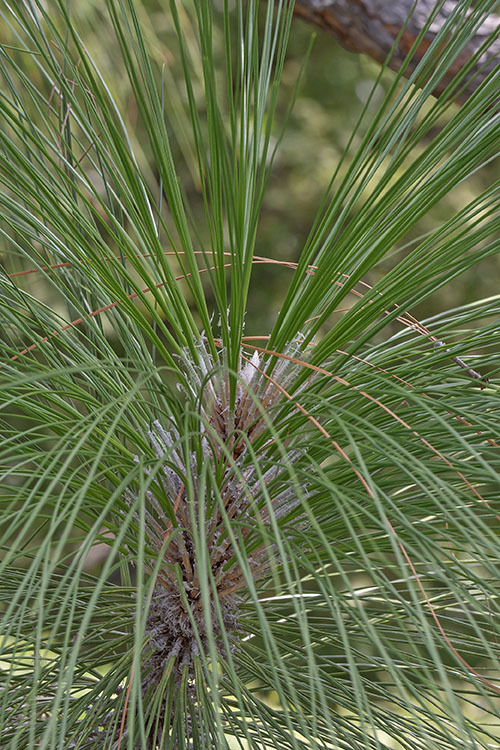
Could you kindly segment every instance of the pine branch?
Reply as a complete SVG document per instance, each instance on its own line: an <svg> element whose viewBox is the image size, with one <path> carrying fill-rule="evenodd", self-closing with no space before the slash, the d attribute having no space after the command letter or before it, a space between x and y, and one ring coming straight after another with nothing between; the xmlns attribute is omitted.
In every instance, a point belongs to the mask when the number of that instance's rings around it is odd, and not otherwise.
<svg viewBox="0 0 500 750"><path fill-rule="evenodd" d="M399 0L395 3L384 0L296 0L295 14L332 33L347 50L365 54L382 63L389 54L408 17L409 21L403 31L389 64L393 70L399 70L405 58L424 27L436 5L435 0ZM449 69L446 75L434 91L436 95L442 92L457 73L480 48L491 34L500 32L500 16L492 14L484 20L462 54ZM500 40L498 36L479 56L467 78L467 84L456 99L461 102L465 101L479 86L500 61ZM405 72L408 77L415 68L441 28L457 6L456 0L444 0Z"/></svg>

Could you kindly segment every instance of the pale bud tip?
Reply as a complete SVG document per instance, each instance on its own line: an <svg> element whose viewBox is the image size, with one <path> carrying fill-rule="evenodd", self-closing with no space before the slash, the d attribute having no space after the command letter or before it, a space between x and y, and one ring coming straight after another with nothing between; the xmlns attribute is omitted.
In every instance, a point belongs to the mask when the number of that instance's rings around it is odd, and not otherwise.
<svg viewBox="0 0 500 750"><path fill-rule="evenodd" d="M255 351L252 356L251 361L247 362L241 372L241 376L244 381L249 385L256 373L260 363L259 353Z"/></svg>

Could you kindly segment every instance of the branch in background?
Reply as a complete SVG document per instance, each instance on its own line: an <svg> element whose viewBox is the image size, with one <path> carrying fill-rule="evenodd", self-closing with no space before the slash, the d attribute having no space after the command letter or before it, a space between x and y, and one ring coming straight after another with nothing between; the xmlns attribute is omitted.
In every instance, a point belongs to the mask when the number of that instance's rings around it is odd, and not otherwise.
<svg viewBox="0 0 500 750"><path fill-rule="evenodd" d="M295 14L329 31L347 50L366 54L381 63L386 59L413 8L413 12L389 64L393 70L399 70L405 58L436 5L435 0L342 0L296 0ZM480 47L490 35L500 30L500 15L490 15L484 22L461 56L455 61L434 93L441 93L463 66ZM456 99L462 102L466 100L500 61L500 39L496 38L481 56L468 77L467 85ZM427 32L405 73L409 76L457 4L456 0L445 0Z"/></svg>

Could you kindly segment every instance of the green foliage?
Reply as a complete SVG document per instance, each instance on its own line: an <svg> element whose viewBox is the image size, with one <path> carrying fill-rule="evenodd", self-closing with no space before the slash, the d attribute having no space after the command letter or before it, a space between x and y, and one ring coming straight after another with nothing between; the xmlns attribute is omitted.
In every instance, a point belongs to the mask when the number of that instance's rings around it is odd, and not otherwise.
<svg viewBox="0 0 500 750"><path fill-rule="evenodd" d="M120 56L118 81L106 69L106 52L88 49L88 6L33 1L0 5L3 25L0 157L5 273L1 276L1 518L0 597L2 602L0 723L4 748L487 748L499 747L498 443L499 296L462 305L421 322L411 313L450 281L498 253L499 181L487 180L498 151L498 73L494 71L463 107L454 104L466 68L436 101L430 94L495 3L460 3L409 81L382 69L376 109L368 99L297 258L261 255L258 240L276 156L298 88L281 84L293 15L290 3L172 3L161 30L133 0L110 0L91 9ZM244 317L259 296L258 266L290 275L279 311L264 332ZM456 214L435 224L433 211L464 183L472 194ZM137 133L127 126L133 110Z"/></svg>

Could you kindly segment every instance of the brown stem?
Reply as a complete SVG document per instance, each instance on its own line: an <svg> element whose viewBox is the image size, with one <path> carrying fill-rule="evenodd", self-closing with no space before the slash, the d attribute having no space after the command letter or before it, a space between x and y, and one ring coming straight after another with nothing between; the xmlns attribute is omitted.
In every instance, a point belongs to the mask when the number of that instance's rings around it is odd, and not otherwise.
<svg viewBox="0 0 500 750"><path fill-rule="evenodd" d="M457 5L457 0L445 0L437 3L432 0L352 0L296 0L295 7L296 15L328 31L349 51L365 54L381 63L387 59L394 44L398 41L388 65L397 72L401 69L406 58L437 5L438 9L403 74L409 77ZM454 60L433 92L439 95L470 59L485 45L471 67L457 100L464 103L498 64L500 49L500 16L492 15L486 17L478 27L475 34L458 57ZM491 35L496 35L490 43L485 44Z"/></svg>

